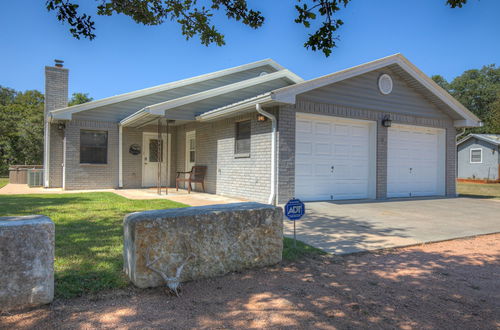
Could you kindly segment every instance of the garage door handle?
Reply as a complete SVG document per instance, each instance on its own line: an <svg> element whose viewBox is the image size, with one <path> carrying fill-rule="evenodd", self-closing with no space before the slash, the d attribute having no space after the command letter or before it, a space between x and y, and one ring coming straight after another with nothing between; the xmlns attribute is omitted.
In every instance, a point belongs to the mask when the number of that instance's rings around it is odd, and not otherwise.
<svg viewBox="0 0 500 330"><path fill-rule="evenodd" d="M333 173L335 167L333 166L331 166L331 172Z"/></svg>

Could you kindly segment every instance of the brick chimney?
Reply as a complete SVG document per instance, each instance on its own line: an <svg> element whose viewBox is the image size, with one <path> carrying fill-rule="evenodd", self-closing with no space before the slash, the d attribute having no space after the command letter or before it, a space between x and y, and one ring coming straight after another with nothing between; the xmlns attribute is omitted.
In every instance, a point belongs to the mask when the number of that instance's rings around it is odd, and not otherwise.
<svg viewBox="0 0 500 330"><path fill-rule="evenodd" d="M68 101L68 76L69 70L63 67L63 60L55 60L55 66L45 66L45 111L46 113L51 110L67 107Z"/></svg>
<svg viewBox="0 0 500 330"><path fill-rule="evenodd" d="M68 80L69 70L63 67L63 60L55 60L54 66L45 66L45 92L44 121L44 156L43 160L44 170L44 187L56 187L61 186L61 182L62 172L62 160L57 156L62 154L62 150L63 132L58 131L53 124L49 123L48 112L52 110L67 107L68 103Z"/></svg>

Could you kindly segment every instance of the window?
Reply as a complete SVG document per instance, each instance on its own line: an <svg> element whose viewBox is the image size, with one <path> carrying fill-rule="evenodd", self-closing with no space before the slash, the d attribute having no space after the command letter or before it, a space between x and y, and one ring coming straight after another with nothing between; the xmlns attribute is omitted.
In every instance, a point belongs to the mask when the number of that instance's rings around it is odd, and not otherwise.
<svg viewBox="0 0 500 330"><path fill-rule="evenodd" d="M251 120L246 120L248 121L237 122L236 125L235 153L236 156L245 157L250 157L251 124Z"/></svg>
<svg viewBox="0 0 500 330"><path fill-rule="evenodd" d="M482 149L470 149L470 163L482 163Z"/></svg>
<svg viewBox="0 0 500 330"><path fill-rule="evenodd" d="M80 133L80 164L107 164L107 149L108 135L107 131L81 130Z"/></svg>
<svg viewBox="0 0 500 330"><path fill-rule="evenodd" d="M150 139L149 142L149 162L157 162L162 158L163 152L163 142L162 140L154 139Z"/></svg>

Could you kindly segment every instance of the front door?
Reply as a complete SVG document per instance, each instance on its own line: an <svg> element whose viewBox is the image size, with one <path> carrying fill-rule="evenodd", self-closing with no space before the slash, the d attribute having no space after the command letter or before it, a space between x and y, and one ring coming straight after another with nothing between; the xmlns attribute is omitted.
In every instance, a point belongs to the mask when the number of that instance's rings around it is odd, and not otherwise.
<svg viewBox="0 0 500 330"><path fill-rule="evenodd" d="M158 168L161 167L161 183L163 187L168 183L170 168L170 135L169 133L168 146L168 155L166 151L166 134L162 134L162 139L159 141L157 133L143 133L143 176L142 185L145 187L150 187L157 186L159 173Z"/></svg>

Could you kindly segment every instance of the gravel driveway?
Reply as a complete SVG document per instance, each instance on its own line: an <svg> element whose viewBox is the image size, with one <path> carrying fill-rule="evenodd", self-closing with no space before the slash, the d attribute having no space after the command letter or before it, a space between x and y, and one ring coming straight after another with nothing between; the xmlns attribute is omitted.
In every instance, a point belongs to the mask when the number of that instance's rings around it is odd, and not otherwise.
<svg viewBox="0 0 500 330"><path fill-rule="evenodd" d="M345 256L328 256L305 259L295 263L287 263L263 269L231 274L223 277L186 283L180 298L168 296L160 289L141 290L133 289L109 292L97 297L85 297L64 301L57 301L49 306L19 313L5 314L0 317L0 328L123 328L253 328L332 329L336 328L473 329L498 329L500 325L500 235L496 234L469 239L450 241L388 251Z"/></svg>

